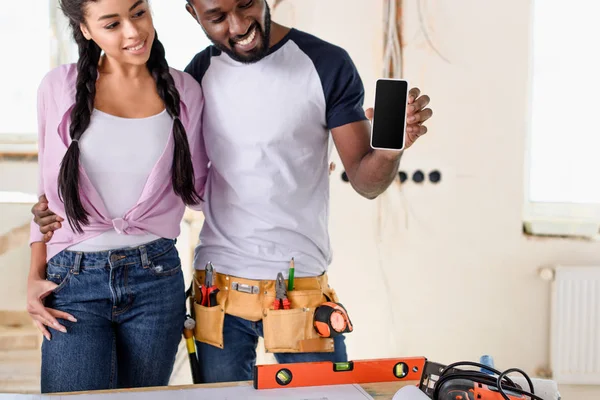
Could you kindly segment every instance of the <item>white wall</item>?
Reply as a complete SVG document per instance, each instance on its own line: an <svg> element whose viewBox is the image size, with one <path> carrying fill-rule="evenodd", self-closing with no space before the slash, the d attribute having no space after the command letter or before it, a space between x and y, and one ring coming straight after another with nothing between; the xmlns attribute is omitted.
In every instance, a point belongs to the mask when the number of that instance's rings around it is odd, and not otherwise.
<svg viewBox="0 0 600 400"><path fill-rule="evenodd" d="M549 285L538 278L537 269L546 264L600 264L600 243L586 243L573 240L525 238L521 230L529 57L530 1L518 0L495 2L470 0L421 1L428 34L440 52L450 63L444 61L429 48L419 25L418 2L405 2L406 78L431 96L435 115L428 125L430 132L404 154L401 168L406 171L440 169L443 181L437 185L395 184L377 201L363 200L338 178L341 167L332 178L332 207L331 230L335 255L330 274L344 304L349 308L356 330L348 336L349 356L355 358L422 355L437 361L477 360L481 354L493 354L498 368L520 367L531 373L549 364ZM347 49L357 64L367 88L367 106L371 106L374 83L381 70L382 0L286 0L273 18L308 31ZM591 399L600 397L600 387L563 387L563 398Z"/></svg>

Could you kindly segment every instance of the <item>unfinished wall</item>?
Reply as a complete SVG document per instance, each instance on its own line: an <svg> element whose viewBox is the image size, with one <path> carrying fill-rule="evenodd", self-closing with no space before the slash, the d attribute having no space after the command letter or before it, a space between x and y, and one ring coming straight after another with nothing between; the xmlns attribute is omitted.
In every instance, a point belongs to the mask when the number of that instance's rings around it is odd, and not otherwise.
<svg viewBox="0 0 600 400"><path fill-rule="evenodd" d="M520 367L531 373L549 364L549 285L538 278L537 269L546 264L600 264L600 244L558 239L530 239L521 234L521 215L524 196L524 161L527 109L530 13L530 2L521 0L494 2L469 0L421 1L423 19L428 35L447 63L428 45L419 23L418 2L405 2L406 79L431 96L435 115L429 124L430 133L404 154L401 168L407 171L440 169L443 178L439 185L407 183L401 187L397 184L375 201L362 200L339 177L340 168L332 178L331 228L335 260L329 271L345 305L350 309L356 329L348 338L350 358L423 355L442 362L477 360L481 354L493 354L498 368ZM368 92L365 106L372 106L373 85L381 70L382 1L367 0L286 0L274 18L312 33L347 48L359 68ZM568 388L561 388L564 398L592 399L600 397L600 387Z"/></svg>

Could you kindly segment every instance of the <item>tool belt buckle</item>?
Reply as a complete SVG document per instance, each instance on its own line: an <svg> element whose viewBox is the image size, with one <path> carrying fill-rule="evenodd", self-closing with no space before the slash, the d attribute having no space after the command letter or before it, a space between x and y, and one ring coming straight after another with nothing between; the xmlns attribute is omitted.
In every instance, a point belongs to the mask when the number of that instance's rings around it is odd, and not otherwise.
<svg viewBox="0 0 600 400"><path fill-rule="evenodd" d="M252 294L258 294L259 292L259 287L257 286L249 285L236 282L232 282L231 286L232 290L234 290L245 293Z"/></svg>

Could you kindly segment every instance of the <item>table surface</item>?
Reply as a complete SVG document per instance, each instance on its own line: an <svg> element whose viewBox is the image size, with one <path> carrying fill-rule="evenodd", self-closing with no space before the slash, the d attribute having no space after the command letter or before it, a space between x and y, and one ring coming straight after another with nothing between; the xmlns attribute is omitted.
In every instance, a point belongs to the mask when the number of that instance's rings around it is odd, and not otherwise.
<svg viewBox="0 0 600 400"><path fill-rule="evenodd" d="M400 382L388 382L364 384L359 385L376 400L391 400L396 392L401 388L408 385L414 385L418 384L418 381L404 381ZM188 385L182 386L171 386L156 388L151 388L129 389L126 391L135 391L140 392L147 391L170 390L192 388L213 388L239 386L248 385L252 385L252 382L241 381L243 382L216 383L214 384ZM118 390L114 391L95 391L94 394L105 393L119 392L123 390Z"/></svg>

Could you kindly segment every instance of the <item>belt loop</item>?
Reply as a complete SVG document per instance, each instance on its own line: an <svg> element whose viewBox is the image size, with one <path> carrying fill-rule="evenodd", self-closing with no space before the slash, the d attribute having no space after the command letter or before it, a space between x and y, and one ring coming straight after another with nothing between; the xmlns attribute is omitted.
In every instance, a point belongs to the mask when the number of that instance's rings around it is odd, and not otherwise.
<svg viewBox="0 0 600 400"><path fill-rule="evenodd" d="M79 274L80 270L81 262L83 253L81 252L76 252L75 255L74 263L73 268L73 272L75 275Z"/></svg>
<svg viewBox="0 0 600 400"><path fill-rule="evenodd" d="M149 262L147 253L146 249L147 248L143 245L139 247L142 265L143 268L148 268L149 266Z"/></svg>

